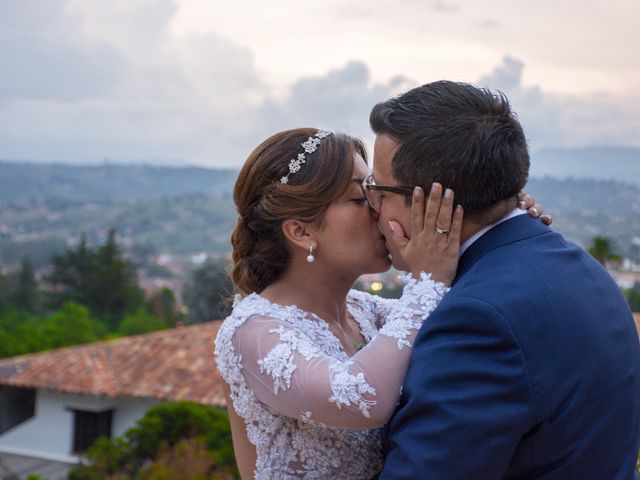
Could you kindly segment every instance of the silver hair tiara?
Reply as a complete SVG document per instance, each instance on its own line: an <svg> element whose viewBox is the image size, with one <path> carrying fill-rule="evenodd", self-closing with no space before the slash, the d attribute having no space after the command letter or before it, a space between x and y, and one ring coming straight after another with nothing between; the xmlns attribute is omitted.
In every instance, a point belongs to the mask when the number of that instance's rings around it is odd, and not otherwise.
<svg viewBox="0 0 640 480"><path fill-rule="evenodd" d="M311 154L316 151L322 139L323 139L333 134L333 132L324 130L320 130L312 137L310 137L300 145L304 148L304 153L299 153L296 159L291 159L289 163L289 171L286 176L281 177L280 182L284 184L288 184L289 178L290 175L297 172L301 169L302 164L306 163L306 155Z"/></svg>

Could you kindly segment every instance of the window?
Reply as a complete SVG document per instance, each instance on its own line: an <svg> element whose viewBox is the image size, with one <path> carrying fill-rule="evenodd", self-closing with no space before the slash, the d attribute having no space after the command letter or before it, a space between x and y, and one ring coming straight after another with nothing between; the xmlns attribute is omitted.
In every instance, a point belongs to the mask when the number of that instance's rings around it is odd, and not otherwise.
<svg viewBox="0 0 640 480"><path fill-rule="evenodd" d="M100 412L85 411L79 410L73 410L74 414L74 428L73 453L81 453L88 449L94 442L98 438L102 436L111 437L112 420L113 410L109 410Z"/></svg>
<svg viewBox="0 0 640 480"><path fill-rule="evenodd" d="M8 387L2 386L0 389L0 434L1 434L29 419L35 415L35 399L36 393L34 389Z"/></svg>

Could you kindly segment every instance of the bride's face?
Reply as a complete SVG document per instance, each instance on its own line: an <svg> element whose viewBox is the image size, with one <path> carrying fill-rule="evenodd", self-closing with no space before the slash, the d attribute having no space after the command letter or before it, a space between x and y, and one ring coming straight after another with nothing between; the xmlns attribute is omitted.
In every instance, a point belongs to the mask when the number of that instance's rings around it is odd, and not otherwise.
<svg viewBox="0 0 640 480"><path fill-rule="evenodd" d="M390 266L389 254L385 246L385 239L378 229L376 219L366 199L362 186L363 181L369 173L368 167L360 155L356 155L351 183L345 192L330 204L325 213L320 227L315 236L318 245L316 257L334 271L358 276L365 273L370 273L386 271Z"/></svg>

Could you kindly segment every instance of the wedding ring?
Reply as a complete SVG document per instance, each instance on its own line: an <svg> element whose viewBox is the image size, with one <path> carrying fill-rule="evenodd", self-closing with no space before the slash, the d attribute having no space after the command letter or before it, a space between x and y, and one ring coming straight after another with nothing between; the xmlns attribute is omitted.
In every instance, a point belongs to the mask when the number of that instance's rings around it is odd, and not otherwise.
<svg viewBox="0 0 640 480"><path fill-rule="evenodd" d="M449 230L441 229L437 227L436 226L435 230L437 234L448 234Z"/></svg>

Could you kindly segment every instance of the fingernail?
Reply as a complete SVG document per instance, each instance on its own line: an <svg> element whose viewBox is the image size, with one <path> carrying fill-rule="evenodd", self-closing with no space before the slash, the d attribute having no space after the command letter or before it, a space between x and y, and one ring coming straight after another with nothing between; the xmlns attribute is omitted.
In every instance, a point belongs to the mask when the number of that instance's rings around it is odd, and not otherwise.
<svg viewBox="0 0 640 480"><path fill-rule="evenodd" d="M526 209L526 202L524 201L520 201L519 204L521 209Z"/></svg>
<svg viewBox="0 0 640 480"><path fill-rule="evenodd" d="M438 182L434 182L432 185L432 191L436 192L440 189L441 185Z"/></svg>
<svg viewBox="0 0 640 480"><path fill-rule="evenodd" d="M413 195L415 199L416 197L416 199L420 197L420 193L422 192L422 188L418 186L416 186L415 188L414 186Z"/></svg>
<svg viewBox="0 0 640 480"><path fill-rule="evenodd" d="M394 233L395 233L395 229L393 228L395 228L393 224L394 223L390 221L388 222L390 230ZM419 188L418 186L417 188Z"/></svg>
<svg viewBox="0 0 640 480"><path fill-rule="evenodd" d="M533 206L530 210L533 214L534 212L534 215L538 215L538 210L534 207Z"/></svg>
<svg viewBox="0 0 640 480"><path fill-rule="evenodd" d="M451 189L447 188L444 193L444 197L446 198L450 198L453 194L453 191Z"/></svg>

